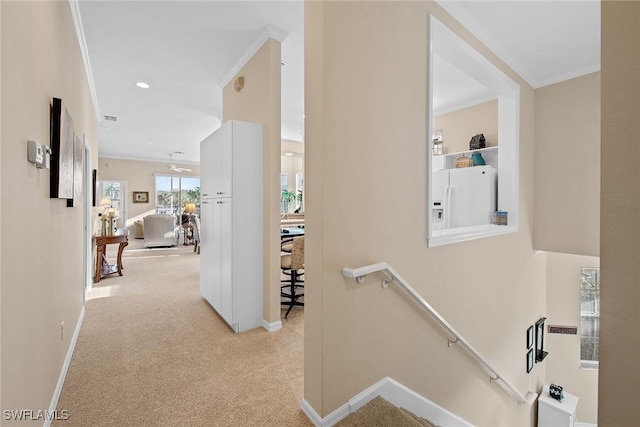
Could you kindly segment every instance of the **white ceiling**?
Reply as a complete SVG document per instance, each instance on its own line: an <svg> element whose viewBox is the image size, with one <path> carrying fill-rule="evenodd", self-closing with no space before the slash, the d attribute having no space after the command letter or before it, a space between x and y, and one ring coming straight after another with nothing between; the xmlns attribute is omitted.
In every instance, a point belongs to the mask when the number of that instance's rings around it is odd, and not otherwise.
<svg viewBox="0 0 640 427"><path fill-rule="evenodd" d="M233 76L233 71L271 35L282 39L282 137L302 142L303 119L303 2L297 1L80 1L80 12L95 85L100 114L117 117L117 122L102 120L99 125L99 156L168 161L170 152L181 151L185 153L174 155L175 163L199 162L199 142L219 127L222 116L222 88ZM135 84L140 81L146 82L152 87L140 90Z"/></svg>
<svg viewBox="0 0 640 427"><path fill-rule="evenodd" d="M486 1L478 0L462 1L442 0L437 2L452 15L533 87L537 88L600 70L600 0L536 0L522 1L516 0Z"/></svg>
<svg viewBox="0 0 640 427"><path fill-rule="evenodd" d="M303 4L301 0L277 1L96 1L80 0L79 5L100 114L117 117L117 122L102 120L99 125L99 156L165 161L175 151L185 152L174 156L175 163L199 163L199 142L219 126L222 115L222 87L269 35L282 40L282 133L284 139L303 141L304 88L303 79ZM442 6L535 88L599 70L600 66L600 4L598 0L566 1L450 1L437 2ZM448 103L463 103L464 87L478 97L479 86L458 70L438 67L435 72L443 86L439 93L442 109ZM139 80L152 86L145 90L135 86ZM443 60L437 62L443 67L451 66Z"/></svg>

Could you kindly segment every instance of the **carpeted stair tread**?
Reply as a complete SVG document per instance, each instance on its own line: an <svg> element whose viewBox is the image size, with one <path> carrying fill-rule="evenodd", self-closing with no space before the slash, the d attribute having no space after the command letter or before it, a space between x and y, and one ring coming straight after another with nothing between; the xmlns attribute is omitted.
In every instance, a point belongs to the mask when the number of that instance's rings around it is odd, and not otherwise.
<svg viewBox="0 0 640 427"><path fill-rule="evenodd" d="M409 427L429 426L432 424L424 424L418 421L413 414L410 415L407 411L397 407L384 399L378 396L365 405L357 411L351 414L336 424L336 427Z"/></svg>
<svg viewBox="0 0 640 427"><path fill-rule="evenodd" d="M429 427L436 427L435 425L426 419L423 418L416 415L405 408L400 407L399 409L403 411L411 417L416 421L422 426Z"/></svg>

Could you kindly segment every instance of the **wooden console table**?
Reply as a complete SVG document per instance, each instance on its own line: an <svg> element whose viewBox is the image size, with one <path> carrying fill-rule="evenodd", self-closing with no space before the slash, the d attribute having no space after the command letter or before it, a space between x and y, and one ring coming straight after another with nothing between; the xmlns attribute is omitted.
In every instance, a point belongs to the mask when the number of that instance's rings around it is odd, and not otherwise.
<svg viewBox="0 0 640 427"><path fill-rule="evenodd" d="M102 277L112 274L117 273L122 277L122 253L124 249L128 244L128 229L120 229L111 235L95 235L94 238L96 245L97 252L94 282L98 283ZM119 244L116 265L109 265L106 256L106 248L108 244Z"/></svg>

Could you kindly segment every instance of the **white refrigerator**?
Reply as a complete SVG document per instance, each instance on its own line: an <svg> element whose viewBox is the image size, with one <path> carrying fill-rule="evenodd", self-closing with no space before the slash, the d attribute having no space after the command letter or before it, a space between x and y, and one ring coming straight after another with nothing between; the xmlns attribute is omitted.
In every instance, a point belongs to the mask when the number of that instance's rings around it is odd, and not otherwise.
<svg viewBox="0 0 640 427"><path fill-rule="evenodd" d="M436 230L487 224L491 224L491 213L496 210L497 176L495 169L491 166L476 166L467 168L449 169L432 172L432 229Z"/></svg>

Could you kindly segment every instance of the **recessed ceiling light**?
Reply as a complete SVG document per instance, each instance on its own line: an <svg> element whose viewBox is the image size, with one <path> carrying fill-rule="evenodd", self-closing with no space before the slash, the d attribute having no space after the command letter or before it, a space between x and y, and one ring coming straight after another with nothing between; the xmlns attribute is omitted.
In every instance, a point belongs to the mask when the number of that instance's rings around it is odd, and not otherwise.
<svg viewBox="0 0 640 427"><path fill-rule="evenodd" d="M148 89L150 87L149 84L148 84L144 82L137 82L136 85L137 86L141 88Z"/></svg>
<svg viewBox="0 0 640 427"><path fill-rule="evenodd" d="M285 152L285 154L284 152L285 156L293 156L293 153L291 152Z"/></svg>

